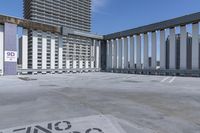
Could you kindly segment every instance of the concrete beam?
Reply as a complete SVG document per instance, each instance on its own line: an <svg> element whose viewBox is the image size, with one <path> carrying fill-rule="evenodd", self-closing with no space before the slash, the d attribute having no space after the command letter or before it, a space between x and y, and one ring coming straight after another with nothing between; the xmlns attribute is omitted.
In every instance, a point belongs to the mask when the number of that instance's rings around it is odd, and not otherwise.
<svg viewBox="0 0 200 133"><path fill-rule="evenodd" d="M172 19L156 23L140 27L127 30L125 30L123 31L110 34L104 36L104 39L113 39L122 37L131 36L133 35L145 33L154 31L159 30L165 29L178 26L182 25L191 24L189 23L199 22L200 20L200 12L199 12L197 13L196 13L179 17Z"/></svg>

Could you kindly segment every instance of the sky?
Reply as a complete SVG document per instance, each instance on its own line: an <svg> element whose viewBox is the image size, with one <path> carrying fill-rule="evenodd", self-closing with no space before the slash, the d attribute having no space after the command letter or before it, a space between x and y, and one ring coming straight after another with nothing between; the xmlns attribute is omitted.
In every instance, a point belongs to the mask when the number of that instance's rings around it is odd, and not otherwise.
<svg viewBox="0 0 200 133"><path fill-rule="evenodd" d="M107 34L128 29L153 23L177 17L188 14L194 13L200 11L200 0L92 0L92 32L95 33L104 35ZM23 18L23 9L22 0L0 0L0 14L4 14Z"/></svg>

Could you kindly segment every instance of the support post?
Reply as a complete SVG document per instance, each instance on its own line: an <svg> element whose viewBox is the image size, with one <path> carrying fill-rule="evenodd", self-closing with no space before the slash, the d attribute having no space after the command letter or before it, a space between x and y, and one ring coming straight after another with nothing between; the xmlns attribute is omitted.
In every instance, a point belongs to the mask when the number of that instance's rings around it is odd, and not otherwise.
<svg viewBox="0 0 200 133"><path fill-rule="evenodd" d="M165 34L165 30L161 30L160 33L160 68L161 70L165 70L166 68L166 47Z"/></svg>
<svg viewBox="0 0 200 133"><path fill-rule="evenodd" d="M170 51L169 49L170 53L170 61L169 65L171 70L175 70L176 68L176 47L175 32L175 28L171 28L170 31L170 47L169 45L170 49L169 47Z"/></svg>
<svg viewBox="0 0 200 133"><path fill-rule="evenodd" d="M187 35L186 26L184 25L185 26L181 26L180 29L180 36L181 34L180 38L181 42L180 43L180 69L182 70L186 70L187 68Z"/></svg>
<svg viewBox="0 0 200 133"><path fill-rule="evenodd" d="M137 49L137 53L136 51L137 56L136 59L137 57L136 64L137 69L141 69L141 37L139 33L137 36L137 41L136 39L137 43L137 47L136 45Z"/></svg>

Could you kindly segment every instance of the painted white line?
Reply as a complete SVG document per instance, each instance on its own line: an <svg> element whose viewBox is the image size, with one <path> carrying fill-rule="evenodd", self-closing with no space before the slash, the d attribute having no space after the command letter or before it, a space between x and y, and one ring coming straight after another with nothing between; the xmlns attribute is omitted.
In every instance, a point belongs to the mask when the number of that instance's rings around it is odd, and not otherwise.
<svg viewBox="0 0 200 133"><path fill-rule="evenodd" d="M176 78L177 77L173 77L169 82L170 83L172 83Z"/></svg>
<svg viewBox="0 0 200 133"><path fill-rule="evenodd" d="M162 83L169 79L171 77L165 77L164 79L160 81Z"/></svg>

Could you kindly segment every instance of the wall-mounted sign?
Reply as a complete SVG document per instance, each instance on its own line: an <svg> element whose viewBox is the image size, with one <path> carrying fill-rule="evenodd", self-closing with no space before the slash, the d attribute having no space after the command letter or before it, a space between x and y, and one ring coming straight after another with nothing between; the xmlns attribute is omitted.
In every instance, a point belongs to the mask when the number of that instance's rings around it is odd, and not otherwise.
<svg viewBox="0 0 200 133"><path fill-rule="evenodd" d="M15 51L5 51L5 57L4 55L5 59L5 62L17 62L17 52Z"/></svg>

